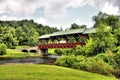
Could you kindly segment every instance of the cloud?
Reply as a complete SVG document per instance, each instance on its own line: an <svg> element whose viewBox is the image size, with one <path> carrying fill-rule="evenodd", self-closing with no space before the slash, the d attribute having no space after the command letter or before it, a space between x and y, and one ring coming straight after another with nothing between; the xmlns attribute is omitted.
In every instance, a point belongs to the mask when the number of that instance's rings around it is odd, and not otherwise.
<svg viewBox="0 0 120 80"><path fill-rule="evenodd" d="M64 24L61 25L56 23L57 24L53 23L50 23L50 21L47 21L47 17L48 18L52 20L53 17L57 19L60 19L62 16L62 18L66 17L69 13L68 8L74 8L72 9L82 7L87 5L92 6L92 7L97 9L97 10L110 14L118 14L116 15L120 14L120 0L0 0L0 20L18 20L25 19L25 18L29 19L33 17L34 17L34 13L41 8L43 8L43 15L41 15L36 19L34 20L38 23L41 23L46 25L59 27L64 26L65 28L71 26L67 24L62 23ZM84 21L77 19L73 19L76 21L72 21L77 23L80 24L87 24L91 26L92 23L90 21L88 24L86 20L86 22L82 22ZM69 24L71 24L70 22Z"/></svg>
<svg viewBox="0 0 120 80"><path fill-rule="evenodd" d="M39 23L40 24L47 25L47 23L46 19L41 17L41 18L36 19L35 22Z"/></svg>
<svg viewBox="0 0 120 80"><path fill-rule="evenodd" d="M54 17L65 16L66 14L67 3L68 4L69 4L69 0L50 0L46 3L45 8L45 15Z"/></svg>
<svg viewBox="0 0 120 80"><path fill-rule="evenodd" d="M109 2L106 2L104 6L101 11L109 14L119 15L119 7L117 6L115 6Z"/></svg>
<svg viewBox="0 0 120 80"><path fill-rule="evenodd" d="M63 29L68 29L66 28L70 27L71 24L58 24L50 22L48 22L45 18L41 17L39 18L34 20L36 23L46 25L53 27L57 27L59 30L62 26Z"/></svg>
<svg viewBox="0 0 120 80"><path fill-rule="evenodd" d="M0 15L0 20L6 21L6 20L10 21L11 20L16 20L18 18L13 17L9 17L5 15L1 16Z"/></svg>
<svg viewBox="0 0 120 80"><path fill-rule="evenodd" d="M42 7L44 8L44 15L47 16L62 17L63 15L63 17L67 15L68 14L67 12L67 8L71 7L74 8L83 7L81 6L89 5L95 8L97 7L102 11L108 13L112 12L110 10L110 8L117 10L112 14L115 14L119 12L120 14L120 1L118 0L56 0L58 1L54 0L0 0L0 6L1 4L0 10L0 14L9 14L9 16L13 16L16 17L14 16L21 17L27 17L32 15L36 12L35 11Z"/></svg>
<svg viewBox="0 0 120 80"><path fill-rule="evenodd" d="M72 6L71 7L75 8L83 6L87 4L87 0L69 0L70 2L68 6L68 7Z"/></svg>
<svg viewBox="0 0 120 80"><path fill-rule="evenodd" d="M88 28L92 27L94 23L91 21L89 21L89 23L79 19L77 19L72 22L75 23L79 25L87 24L87 26Z"/></svg>
<svg viewBox="0 0 120 80"><path fill-rule="evenodd" d="M116 15L120 15L120 0L92 0L92 4L89 5L94 6L92 7L96 8L105 13L110 14ZM89 3L91 0L88 0Z"/></svg>
<svg viewBox="0 0 120 80"><path fill-rule="evenodd" d="M1 17L0 15L0 20L6 21L17 20L22 20L26 18L19 18L11 16L3 15ZM29 18L28 17L28 19L29 19Z"/></svg>
<svg viewBox="0 0 120 80"><path fill-rule="evenodd" d="M111 4L114 4L112 5L119 8L119 14L120 12L120 0L109 0L111 1Z"/></svg>
<svg viewBox="0 0 120 80"><path fill-rule="evenodd" d="M34 1L36 0L0 0L0 5L1 5L0 9L0 13L3 14L7 13L8 14L12 16L23 17L29 16L33 14L36 10L38 8L44 5L41 5L44 3L39 1L39 0Z"/></svg>

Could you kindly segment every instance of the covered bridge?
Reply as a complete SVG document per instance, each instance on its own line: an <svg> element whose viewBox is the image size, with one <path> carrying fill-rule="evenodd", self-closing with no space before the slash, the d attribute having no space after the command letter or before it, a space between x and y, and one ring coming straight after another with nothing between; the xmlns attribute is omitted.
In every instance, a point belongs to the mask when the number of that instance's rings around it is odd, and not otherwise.
<svg viewBox="0 0 120 80"><path fill-rule="evenodd" d="M41 54L46 55L47 55L48 51L48 48L74 48L78 45L85 45L86 40L89 38L88 35L88 34L92 34L96 33L96 32L95 28L83 28L79 29L76 29L63 31L55 32L51 34L49 34L43 35L39 37L39 43L38 48Z"/></svg>

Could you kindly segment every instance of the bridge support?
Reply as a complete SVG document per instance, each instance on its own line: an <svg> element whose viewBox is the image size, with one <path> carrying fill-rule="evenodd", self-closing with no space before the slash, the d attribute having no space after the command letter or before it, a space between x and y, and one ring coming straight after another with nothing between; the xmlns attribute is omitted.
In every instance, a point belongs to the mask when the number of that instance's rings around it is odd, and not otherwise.
<svg viewBox="0 0 120 80"><path fill-rule="evenodd" d="M39 49L38 53L42 56L48 56L48 49Z"/></svg>

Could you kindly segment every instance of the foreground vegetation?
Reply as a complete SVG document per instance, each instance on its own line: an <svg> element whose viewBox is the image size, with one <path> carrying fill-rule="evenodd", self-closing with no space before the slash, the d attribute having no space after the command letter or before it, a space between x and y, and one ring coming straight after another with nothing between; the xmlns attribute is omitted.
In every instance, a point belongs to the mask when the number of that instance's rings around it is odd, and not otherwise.
<svg viewBox="0 0 120 80"><path fill-rule="evenodd" d="M99 13L98 15L93 17L93 19L95 22L94 28L96 28L96 33L94 34L89 34L89 38L86 42L86 45L82 46L78 46L74 49L69 49L63 50L65 49L58 49L54 51L59 55L65 55L56 61L57 66L58 65L70 67L77 68L75 69L85 70L91 72L97 73L105 75L115 75L116 77L120 77L120 17L118 16L110 15L103 13ZM101 66L102 65L104 66Z"/></svg>
<svg viewBox="0 0 120 80"><path fill-rule="evenodd" d="M11 64L7 65L0 65L0 80L117 80L116 78L110 77L105 76L96 74L83 71L71 69L57 66L50 65L46 65L30 64Z"/></svg>

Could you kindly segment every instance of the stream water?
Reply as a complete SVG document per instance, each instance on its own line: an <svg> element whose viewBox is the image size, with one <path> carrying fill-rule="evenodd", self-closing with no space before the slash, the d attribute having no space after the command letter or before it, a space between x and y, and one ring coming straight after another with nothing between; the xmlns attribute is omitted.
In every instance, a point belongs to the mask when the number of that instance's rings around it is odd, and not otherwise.
<svg viewBox="0 0 120 80"><path fill-rule="evenodd" d="M51 56L41 57L34 57L22 58L18 58L6 59L2 59L0 60L0 64L14 63L29 63L42 64L54 64L54 63L58 57L59 58L61 57L59 56L49 55Z"/></svg>

